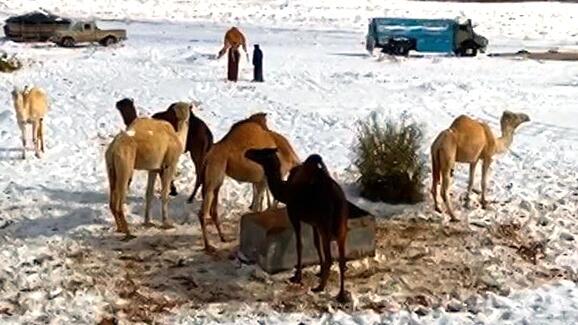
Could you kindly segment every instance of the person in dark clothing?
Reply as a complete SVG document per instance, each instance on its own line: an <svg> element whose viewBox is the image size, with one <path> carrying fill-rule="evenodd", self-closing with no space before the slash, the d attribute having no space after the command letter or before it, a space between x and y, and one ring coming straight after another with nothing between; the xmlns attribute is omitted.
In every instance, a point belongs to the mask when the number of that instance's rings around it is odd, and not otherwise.
<svg viewBox="0 0 578 325"><path fill-rule="evenodd" d="M262 52L258 44L255 44L254 47L253 58L252 62L254 66L254 76L253 81L258 82L263 82L263 68L262 64L263 56Z"/></svg>
<svg viewBox="0 0 578 325"><path fill-rule="evenodd" d="M235 47L233 47L229 49L228 54L228 80L231 81L235 81L235 83L238 79L238 71L240 58L240 54L239 50Z"/></svg>

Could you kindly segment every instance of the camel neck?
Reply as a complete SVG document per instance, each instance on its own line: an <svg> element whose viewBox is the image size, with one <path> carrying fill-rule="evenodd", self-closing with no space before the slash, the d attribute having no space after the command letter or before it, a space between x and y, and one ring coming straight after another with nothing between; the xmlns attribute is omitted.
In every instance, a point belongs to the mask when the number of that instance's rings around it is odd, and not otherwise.
<svg viewBox="0 0 578 325"><path fill-rule="evenodd" d="M513 141L513 129L508 127L504 127L503 129L502 127L502 134L500 138L496 139L496 153L501 154L499 153L503 153L508 150L511 145Z"/></svg>
<svg viewBox="0 0 578 325"><path fill-rule="evenodd" d="M186 141L188 132L189 124L187 120L185 120L179 122L178 127L177 137L178 137L181 144L183 148L183 152L185 150L186 146Z"/></svg>
<svg viewBox="0 0 578 325"><path fill-rule="evenodd" d="M269 164L262 166L264 170L268 185L271 192L274 198L282 203L286 203L286 182L282 180L282 176L280 170L280 164L277 160L276 162L270 162Z"/></svg>

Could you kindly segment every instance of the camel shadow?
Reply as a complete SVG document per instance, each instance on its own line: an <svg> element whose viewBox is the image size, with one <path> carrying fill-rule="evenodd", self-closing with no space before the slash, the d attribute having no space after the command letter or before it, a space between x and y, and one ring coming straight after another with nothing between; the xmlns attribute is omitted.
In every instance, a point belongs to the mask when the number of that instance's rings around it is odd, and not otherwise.
<svg viewBox="0 0 578 325"><path fill-rule="evenodd" d="M104 225L108 223L100 217L101 211L86 207L76 208L71 208L65 205L54 204L42 206L41 211L49 212L53 210L66 210L65 214L61 216L53 216L31 219L26 219L14 222L9 222L0 231L6 235L14 238L23 239L29 239L41 237L45 237L62 236L82 226L93 225Z"/></svg>
<svg viewBox="0 0 578 325"><path fill-rule="evenodd" d="M8 161L23 160L22 157L22 148L0 148L0 161Z"/></svg>

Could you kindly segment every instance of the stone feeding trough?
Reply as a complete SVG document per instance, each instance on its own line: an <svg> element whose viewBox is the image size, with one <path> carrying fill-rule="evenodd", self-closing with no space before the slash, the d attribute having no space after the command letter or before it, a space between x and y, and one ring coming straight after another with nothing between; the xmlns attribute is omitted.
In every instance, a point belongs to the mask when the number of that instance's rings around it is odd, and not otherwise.
<svg viewBox="0 0 578 325"><path fill-rule="evenodd" d="M268 273L273 273L293 269L297 260L295 235L287 214L286 208L278 208L265 211L245 214L241 217L240 236L240 250L249 262L255 262ZM367 212L350 203L349 204L350 215L348 222L348 233L346 245L346 256L348 260L352 260L375 255L375 217ZM319 260L313 240L313 230L310 225L302 223L302 233L303 251L302 260L304 266L318 264ZM338 254L336 242L332 242L332 256L335 261Z"/></svg>

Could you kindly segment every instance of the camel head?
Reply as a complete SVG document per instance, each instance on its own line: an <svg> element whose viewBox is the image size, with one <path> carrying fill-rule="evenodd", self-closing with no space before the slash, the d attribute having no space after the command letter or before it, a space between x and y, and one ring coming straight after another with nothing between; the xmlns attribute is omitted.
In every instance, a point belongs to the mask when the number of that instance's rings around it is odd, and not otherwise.
<svg viewBox="0 0 578 325"><path fill-rule="evenodd" d="M303 165L311 167L315 167L315 168L323 170L327 172L327 168L323 161L321 156L317 154L312 154L307 158L303 164Z"/></svg>
<svg viewBox="0 0 578 325"><path fill-rule="evenodd" d="M22 109L24 104L24 100L23 91L22 91L17 87L15 85L11 93L13 98L14 106L17 110Z"/></svg>
<svg viewBox="0 0 578 325"><path fill-rule="evenodd" d="M277 155L278 149L276 148L264 148L262 149L249 149L244 153L245 158L254 162L262 166L266 165L270 165L272 163L276 163L280 165L279 159Z"/></svg>
<svg viewBox="0 0 578 325"><path fill-rule="evenodd" d="M188 121L190 116L190 114L192 107L192 103L178 102L171 105L172 110L173 109L174 109L176 118L179 122L184 121Z"/></svg>
<svg viewBox="0 0 578 325"><path fill-rule="evenodd" d="M136 109L134 103L134 99L132 98L124 98L116 102L115 107L116 105L117 110L121 111L126 107L130 108L135 111L136 111Z"/></svg>
<svg viewBox="0 0 578 325"><path fill-rule="evenodd" d="M503 114L500 120L501 129L503 133L512 132L521 124L530 121L529 115L522 113L516 113L506 110Z"/></svg>

